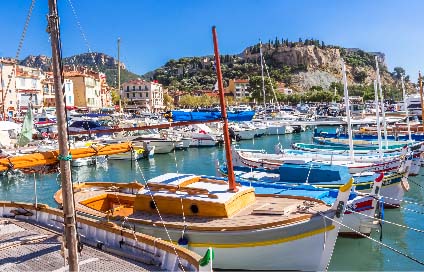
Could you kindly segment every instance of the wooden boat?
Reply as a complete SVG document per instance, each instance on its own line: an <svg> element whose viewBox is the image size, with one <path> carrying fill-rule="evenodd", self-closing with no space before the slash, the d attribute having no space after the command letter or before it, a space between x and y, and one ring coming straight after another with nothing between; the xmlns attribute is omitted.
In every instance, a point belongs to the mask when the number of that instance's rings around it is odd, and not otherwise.
<svg viewBox="0 0 424 272"><path fill-rule="evenodd" d="M337 167L348 167L349 173L353 175L357 180L354 185L357 191L365 193L369 193L372 187L371 185L376 177L375 172L388 172L383 170L377 165L366 168L367 164L354 163L353 167L349 161L344 165L339 161L322 162L314 161L303 158L297 158L285 159L284 157L274 154L266 154L257 152L234 150L233 148L232 156L235 171L240 169L240 172L245 172L244 179L258 171L262 180L270 182L289 182L286 178L288 176L292 178L297 175L303 176L306 181L306 175L310 176L310 183L316 186L326 188L337 188L343 184L339 181L344 179L338 176L332 182L327 173L323 176L315 173L322 167L330 169ZM398 207L403 198L405 191L409 190L408 178L412 162L410 158L401 160L398 164L394 166L392 173L385 173L382 188L380 195L387 198L384 200L388 207ZM367 169L375 169L378 171L371 171ZM362 172L357 170L362 168ZM265 173L271 173L271 176ZM345 172L344 176L349 174ZM289 168L292 171L288 172Z"/></svg>
<svg viewBox="0 0 424 272"><path fill-rule="evenodd" d="M151 271L163 270L168 271L200 271L205 269L199 265L200 256L186 249L166 241L145 234L137 233L114 224L108 224L84 217L78 216L77 220L79 239L80 243L78 247L81 254L81 260L80 265L83 270L106 270L116 266L122 271L146 270ZM61 254L63 247L61 240L63 229L63 211L46 206L23 203L1 201L0 206L0 256L2 267L8 270L27 270L30 265L33 270L54 271L65 270L63 266L64 260Z"/></svg>
<svg viewBox="0 0 424 272"><path fill-rule="evenodd" d="M300 196L256 195L253 188L237 185L237 192L229 191L227 182L220 179L208 178L194 175L169 173L149 180L144 186L137 183L85 183L74 186L76 209L80 214L85 214L97 219L121 224L124 219L135 231L148 234L163 239L171 238L173 242L186 244L189 249L202 254L211 246L215 252L214 268L227 269L262 270L324 270L329 261L337 236L344 210L353 180L341 187L336 201L330 208L322 201L313 198ZM62 202L62 193L60 189L55 195L55 199L60 205Z"/></svg>
<svg viewBox="0 0 424 272"><path fill-rule="evenodd" d="M334 192L335 185L341 181L339 180L327 180L324 178L320 178L320 183L313 182L318 179L311 178L311 183L306 183L305 176L295 175L290 175L294 173L276 174L265 170L259 171L256 169L245 169L248 167L242 167L234 166L234 170L237 178L237 182L243 185L253 187L258 194L272 194L283 195L292 194L313 197L317 199L325 201L328 205L333 205L337 195ZM373 228L376 228L376 222L374 218L378 204L384 174L373 175L365 182L360 183L356 177L353 187L366 187L370 189L369 195L352 191L349 197L347 204L349 208L345 213L339 235L352 237L363 238L359 233L366 235L370 235ZM335 175L343 174L343 167L332 167L332 169L314 169L326 173L327 177L331 176L330 172L334 172ZM217 163L216 168L218 175L227 176L226 167ZM313 174L316 178L317 174L315 170ZM290 178L284 181L284 177L290 177ZM374 178L373 183L369 182ZM323 185L327 182L327 186Z"/></svg>
<svg viewBox="0 0 424 272"><path fill-rule="evenodd" d="M281 164L288 163L292 163L303 164L313 160L310 158L305 158L293 156L287 156L284 154L269 154L258 152L235 150L233 150L233 160L236 165L242 165L255 168L260 167L271 169L278 168ZM380 162L353 162L348 159L344 160L331 160L331 156L329 161L323 161L330 164L343 166L347 166L351 174L366 172L379 172L396 171L400 167L403 160L402 157L398 157L386 159Z"/></svg>

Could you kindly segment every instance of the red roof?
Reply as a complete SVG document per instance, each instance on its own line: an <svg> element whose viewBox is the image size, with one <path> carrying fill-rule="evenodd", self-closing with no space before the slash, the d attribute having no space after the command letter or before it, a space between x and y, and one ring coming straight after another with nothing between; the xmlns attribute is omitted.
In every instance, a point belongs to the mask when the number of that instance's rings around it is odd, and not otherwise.
<svg viewBox="0 0 424 272"><path fill-rule="evenodd" d="M234 83L249 83L249 80L245 79L234 79Z"/></svg>

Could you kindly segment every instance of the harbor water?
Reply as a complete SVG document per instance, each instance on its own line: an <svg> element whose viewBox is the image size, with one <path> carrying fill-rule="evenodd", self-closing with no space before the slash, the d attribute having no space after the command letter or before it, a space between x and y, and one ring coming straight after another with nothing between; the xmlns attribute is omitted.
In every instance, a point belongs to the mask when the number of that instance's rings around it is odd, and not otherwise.
<svg viewBox="0 0 424 272"><path fill-rule="evenodd" d="M105 164L96 166L74 168L72 177L74 182L99 181L128 182L133 181L144 182L148 179L164 173L174 172L210 175L215 175L215 160L224 161L223 147L193 148L183 151L177 151L166 154L156 154L153 158L136 162L122 161L110 161ZM385 271L389 270L404 271L422 271L424 267L419 264L384 247L368 239L359 239L339 238L329 267L330 271L350 270L363 271ZM57 206L53 199L53 195L60 188L60 181L57 174L42 175L38 174L18 175L0 177L0 200L6 200L28 202L35 202L34 183L36 183L37 199L39 203L44 203L53 207ZM421 230L424 230L424 192L422 178L424 173L422 169L420 175L410 178L410 189L405 196L405 200L422 204L420 205L403 203L402 207L416 212L409 211L405 209L385 209L384 214L384 219L402 225ZM424 234L408 229L385 223L382 226L382 242L408 255L420 260L424 260L424 247L422 242ZM303 142L311 142L312 132L306 132L299 134L292 134L280 136L267 136L237 143L240 148L253 149L262 149L268 152L273 152L276 144L281 143L283 147L289 148L292 143ZM371 237L376 240L380 240L380 233L374 231Z"/></svg>

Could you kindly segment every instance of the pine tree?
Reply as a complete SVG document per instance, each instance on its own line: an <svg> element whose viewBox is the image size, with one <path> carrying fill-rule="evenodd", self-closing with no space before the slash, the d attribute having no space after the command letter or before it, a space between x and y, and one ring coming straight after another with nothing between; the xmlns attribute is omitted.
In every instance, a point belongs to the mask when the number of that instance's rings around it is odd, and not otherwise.
<svg viewBox="0 0 424 272"><path fill-rule="evenodd" d="M300 37L299 39L299 43L302 43L302 39Z"/></svg>
<svg viewBox="0 0 424 272"><path fill-rule="evenodd" d="M276 36L275 39L275 40L274 44L276 48L279 46L279 40Z"/></svg>
<svg viewBox="0 0 424 272"><path fill-rule="evenodd" d="M321 47L324 48L325 48L325 44L324 41L321 41Z"/></svg>

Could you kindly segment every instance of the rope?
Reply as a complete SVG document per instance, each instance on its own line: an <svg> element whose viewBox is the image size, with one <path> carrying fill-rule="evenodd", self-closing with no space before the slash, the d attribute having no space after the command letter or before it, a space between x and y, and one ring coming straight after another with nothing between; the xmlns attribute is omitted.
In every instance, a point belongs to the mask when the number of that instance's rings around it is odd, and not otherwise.
<svg viewBox="0 0 424 272"><path fill-rule="evenodd" d="M424 203L421 203L409 201L401 199L394 198L392 197L382 196L383 198L391 200L395 200L400 202L404 202L410 204L412 204L420 206L424 206ZM371 196L370 194L369 196Z"/></svg>
<svg viewBox="0 0 424 272"><path fill-rule="evenodd" d="M31 3L27 16L22 33L19 42L17 50L15 57L16 60L18 60L21 52L26 35L27 30L29 26L30 21L33 10L36 3L36 0L32 0ZM11 83L13 74L16 70L16 62L13 66L10 77L9 78L6 89L6 93L5 91L2 98L3 107L3 111L4 109L5 103L5 99Z"/></svg>
<svg viewBox="0 0 424 272"><path fill-rule="evenodd" d="M424 230L422 230L410 227L393 222L383 219L381 219L368 215L358 212L355 211L350 209L346 209L349 211L356 214L362 215L362 216L374 219L381 220L383 222L407 229L421 233L424 233Z"/></svg>
<svg viewBox="0 0 424 272"><path fill-rule="evenodd" d="M96 62L89 43L82 26L80 22L79 18L72 2L72 0L68 0L68 2L71 8L71 10L76 21L78 28L83 39L92 59L94 65L95 65L97 73L98 72L100 72L100 70Z"/></svg>
<svg viewBox="0 0 424 272"><path fill-rule="evenodd" d="M66 156L63 156L62 154L58 154L60 155L56 158L60 161L71 161L72 159L72 155L70 154Z"/></svg>
<svg viewBox="0 0 424 272"><path fill-rule="evenodd" d="M305 183L308 184L309 184L309 178L313 165L312 161L310 164L309 172L308 170L308 175L307 175Z"/></svg>
<svg viewBox="0 0 424 272"><path fill-rule="evenodd" d="M422 261L414 257L410 256L405 253L398 250L373 238L362 233L357 231L354 229L344 224L324 215L321 211L316 210L314 211L318 213L322 216L325 217L330 220L348 229L365 238L369 239L374 242L393 251L394 252L407 258L419 264L424 266L424 261Z"/></svg>
<svg viewBox="0 0 424 272"><path fill-rule="evenodd" d="M168 239L170 243L171 243L175 254L182 270L185 272L184 267L179 256L171 238L168 230L160 212L151 190L150 189L148 185L145 177L143 171L142 172L139 165L140 164L136 162L135 164L136 166L136 172L139 171L142 176L143 181L150 196L155 206L155 208L157 212L162 224L165 231Z"/></svg>

